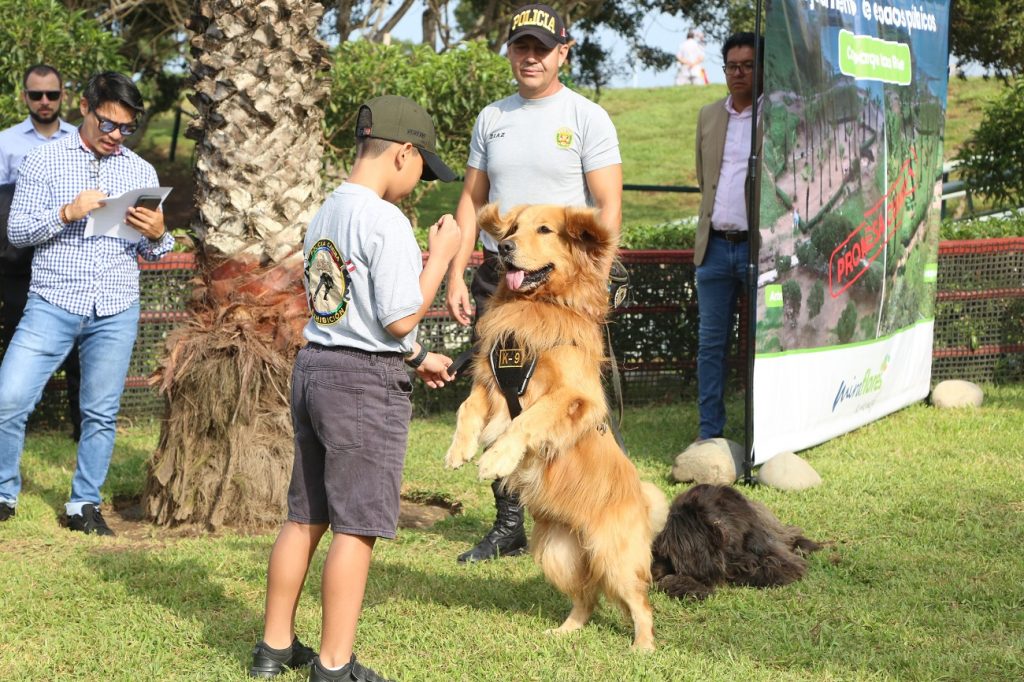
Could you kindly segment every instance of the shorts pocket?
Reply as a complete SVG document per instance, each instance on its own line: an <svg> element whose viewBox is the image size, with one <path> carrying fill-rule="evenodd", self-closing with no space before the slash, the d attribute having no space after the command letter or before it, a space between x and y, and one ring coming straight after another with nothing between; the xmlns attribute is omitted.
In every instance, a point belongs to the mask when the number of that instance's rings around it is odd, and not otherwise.
<svg viewBox="0 0 1024 682"><path fill-rule="evenodd" d="M312 424L317 436L326 448L334 450L342 450L363 447L364 395L363 388L347 387L313 380L310 384L314 395L307 395L307 403Z"/></svg>

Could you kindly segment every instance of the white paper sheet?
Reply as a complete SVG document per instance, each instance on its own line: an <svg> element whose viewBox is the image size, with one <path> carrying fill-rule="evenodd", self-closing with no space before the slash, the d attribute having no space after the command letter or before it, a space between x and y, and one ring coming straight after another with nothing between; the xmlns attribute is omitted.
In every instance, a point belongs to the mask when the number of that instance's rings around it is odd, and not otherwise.
<svg viewBox="0 0 1024 682"><path fill-rule="evenodd" d="M138 198L142 196L155 196L160 197L161 205L166 197L171 191L172 187L150 187L131 190L118 196L104 199L104 205L94 210L89 214L84 237L105 236L119 238L134 242L138 241L143 237L140 233L125 222L128 209L133 206Z"/></svg>

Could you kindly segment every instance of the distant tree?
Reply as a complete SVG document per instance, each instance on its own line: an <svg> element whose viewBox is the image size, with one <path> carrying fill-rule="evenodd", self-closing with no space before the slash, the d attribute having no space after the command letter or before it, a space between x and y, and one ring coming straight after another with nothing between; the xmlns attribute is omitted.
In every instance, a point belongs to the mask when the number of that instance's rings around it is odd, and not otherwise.
<svg viewBox="0 0 1024 682"><path fill-rule="evenodd" d="M824 287L821 280L816 280L813 285L807 301L808 305L808 315L809 319L813 319L819 314L824 302Z"/></svg>
<svg viewBox="0 0 1024 682"><path fill-rule="evenodd" d="M949 40L950 52L962 62L974 62L1003 76L1024 74L1024 22L1020 21L1024 13L1024 0L954 0L951 6ZM993 28L988 30L979 30L981 26Z"/></svg>
<svg viewBox="0 0 1024 682"><path fill-rule="evenodd" d="M802 305L802 291L800 285L796 280L791 279L784 282L782 287L783 299L786 311L793 320L798 320Z"/></svg>
<svg viewBox="0 0 1024 682"><path fill-rule="evenodd" d="M840 343L847 343L852 339L856 330L857 320L858 319L856 307L852 301L849 301L841 314L837 324L836 333Z"/></svg>

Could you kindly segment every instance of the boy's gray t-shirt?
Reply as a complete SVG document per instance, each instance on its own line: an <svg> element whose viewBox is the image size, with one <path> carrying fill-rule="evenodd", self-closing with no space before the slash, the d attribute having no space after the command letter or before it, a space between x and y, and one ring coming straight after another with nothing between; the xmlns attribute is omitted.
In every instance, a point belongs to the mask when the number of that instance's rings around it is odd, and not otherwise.
<svg viewBox="0 0 1024 682"><path fill-rule="evenodd" d="M347 182L332 191L311 222L304 241L304 276L310 319L304 329L305 339L326 346L340 346L374 352L410 352L416 336L416 328L402 339L395 339L385 328L388 324L417 312L423 301L419 286L419 275L422 270L422 257L409 221L396 206L382 199L367 187Z"/></svg>
<svg viewBox="0 0 1024 682"><path fill-rule="evenodd" d="M471 138L468 165L486 173L489 181L489 202L497 202L502 212L520 204L556 204L572 206L594 206L584 174L621 162L616 131L608 114L598 105L564 86L558 93L541 99L526 99L516 94L488 105L478 115ZM490 235L481 232L481 240L487 250L496 250L497 244Z"/></svg>

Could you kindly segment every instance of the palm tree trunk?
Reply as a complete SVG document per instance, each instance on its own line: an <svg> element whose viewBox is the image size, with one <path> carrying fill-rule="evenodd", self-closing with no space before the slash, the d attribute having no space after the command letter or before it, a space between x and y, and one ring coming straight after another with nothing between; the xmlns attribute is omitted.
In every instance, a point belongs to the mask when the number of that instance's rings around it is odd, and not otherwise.
<svg viewBox="0 0 1024 682"><path fill-rule="evenodd" d="M328 92L326 48L315 36L324 6L303 0L197 0L191 19L191 100L199 113L186 134L196 140L196 214L191 225L198 241L200 270L188 325L168 338L167 354L153 380L165 396L167 408L158 448L151 459L142 506L155 523L250 526L279 522L283 515L292 459L292 436L289 412L290 365L299 346L306 314L302 288L302 241L305 228L321 200L322 102Z"/></svg>

